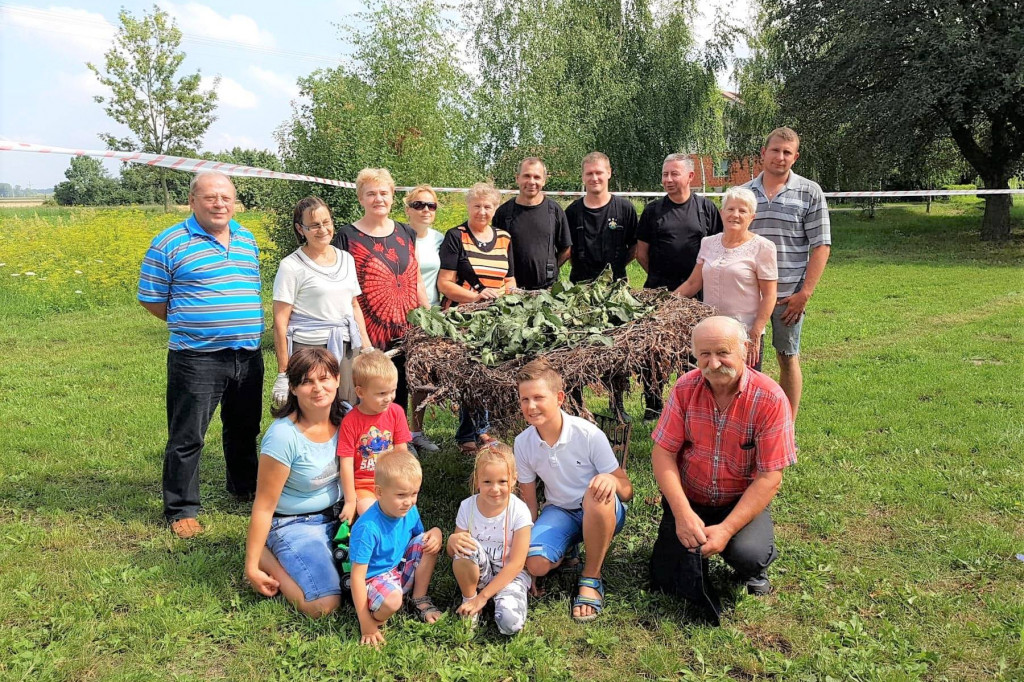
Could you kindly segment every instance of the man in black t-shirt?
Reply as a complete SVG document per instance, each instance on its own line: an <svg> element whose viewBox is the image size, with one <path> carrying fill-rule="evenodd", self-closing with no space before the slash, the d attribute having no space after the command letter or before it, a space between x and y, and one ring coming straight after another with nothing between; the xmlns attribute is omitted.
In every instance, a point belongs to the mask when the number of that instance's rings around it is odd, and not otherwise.
<svg viewBox="0 0 1024 682"><path fill-rule="evenodd" d="M572 240L570 280L574 283L595 279L608 265L612 266L613 274L616 279L626 279L626 267L634 258L637 239L637 215L632 203L628 199L611 195L608 186L612 171L608 157L600 152L592 152L582 160L582 176L587 195L571 203L566 212Z"/></svg>
<svg viewBox="0 0 1024 682"><path fill-rule="evenodd" d="M663 163L662 182L667 196L650 203L643 210L638 224L636 258L648 275L644 288L667 287L671 292L679 287L693 272L702 238L722 232L723 224L718 208L709 199L690 193L690 183L694 174L694 163L687 154L669 154ZM645 419L656 419L662 408L662 384L668 377L645 377Z"/></svg>
<svg viewBox="0 0 1024 682"><path fill-rule="evenodd" d="M494 216L492 226L510 233L512 241L512 252L517 284L520 288L531 290L549 288L558 277L559 268L569 257L572 243L568 223L563 209L555 202L544 195L543 190L547 177L547 168L538 157L526 157L520 164L516 179L520 193L500 206Z"/></svg>

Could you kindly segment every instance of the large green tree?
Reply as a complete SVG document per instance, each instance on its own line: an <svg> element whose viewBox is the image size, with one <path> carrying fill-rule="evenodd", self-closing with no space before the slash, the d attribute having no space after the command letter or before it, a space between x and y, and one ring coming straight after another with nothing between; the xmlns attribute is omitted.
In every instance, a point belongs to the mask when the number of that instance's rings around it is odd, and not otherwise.
<svg viewBox="0 0 1024 682"><path fill-rule="evenodd" d="M140 20L123 8L119 15L120 25L111 48L105 55L103 69L91 63L86 64L102 85L110 89L110 95L94 97L112 119L128 128L132 135L122 139L112 134L100 134L110 149L139 150L150 153L179 155L193 153L198 149L201 139L215 118L216 96L215 88L208 91L201 90L199 72L178 77L178 71L185 56L179 49L182 34L168 14L155 5L152 14L144 14ZM156 172L163 190L165 210L169 210L170 198L167 186L167 171L161 169Z"/></svg>
<svg viewBox="0 0 1024 682"><path fill-rule="evenodd" d="M236 189L237 199L246 209L271 210L279 208L280 192L277 188L282 182L267 178L251 177L234 177L233 182ZM279 158L269 150L247 149L236 147L229 151L217 153L205 153L203 158L240 165L262 168L282 172L283 166Z"/></svg>
<svg viewBox="0 0 1024 682"><path fill-rule="evenodd" d="M425 182L460 185L480 178L481 170L476 154L475 128L468 101L470 81L458 63L454 31L441 6L433 0L370 0L356 27L343 29L356 47L348 66L316 71L299 82L302 96L291 119L279 132L283 161L288 171L325 177L352 180L363 167L387 167L401 186ZM353 191L325 186L310 187L302 183L288 183L283 200L290 201L310 192L323 196L341 220L354 217L358 211Z"/></svg>
<svg viewBox="0 0 1024 682"><path fill-rule="evenodd" d="M1009 179L1024 169L1024 4L1018 0L850 0L836 4L816 0L780 0L768 7L769 21L780 38L779 63L785 82L782 99L783 111L814 131L829 132L843 142L832 147L845 150L844 163L872 163L879 174L899 163L940 153L942 138L949 138L989 189L1007 189ZM1011 198L1006 195L989 195L981 228L982 239L1009 238Z"/></svg>
<svg viewBox="0 0 1024 682"><path fill-rule="evenodd" d="M65 174L66 180L56 185L54 189L54 198L59 205L101 205L115 202L118 189L118 182L109 176L99 159L84 156L72 158Z"/></svg>
<svg viewBox="0 0 1024 682"><path fill-rule="evenodd" d="M688 25L692 2L660 5L655 17L647 0L517 0L470 0L466 14L475 18L472 46L478 73L476 105L484 130L482 154L501 184L511 183L517 162L526 155L542 155L552 171L551 188L579 189L579 161L588 151L601 150L611 157L615 171L613 181L619 189L656 186L662 159L670 152L686 151L717 154L724 149L720 116L720 95L715 81L714 66L696 48Z"/></svg>

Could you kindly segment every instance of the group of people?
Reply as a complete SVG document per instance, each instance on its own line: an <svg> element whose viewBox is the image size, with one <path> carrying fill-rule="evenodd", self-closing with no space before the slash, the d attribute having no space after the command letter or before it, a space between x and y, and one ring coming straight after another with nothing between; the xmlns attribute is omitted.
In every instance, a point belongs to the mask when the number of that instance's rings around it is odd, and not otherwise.
<svg viewBox="0 0 1024 682"><path fill-rule="evenodd" d="M754 594L770 590L766 567L777 557L768 505L781 484L782 470L796 461L792 427L801 394L799 343L804 309L826 265L830 241L828 214L821 188L790 170L799 155L799 137L784 127L770 133L762 150L762 173L746 186L729 189L719 210L709 199L690 193L694 162L682 153L665 158L662 175L666 196L647 205L639 218L630 201L610 194L611 163L606 155L594 151L581 161L585 195L564 210L543 192L548 170L538 157L524 159L517 172L518 196L502 204L494 185L479 182L467 191L467 221L442 234L434 229L439 198L429 185L417 186L403 197L408 224L391 219L396 184L385 169L363 169L355 184L363 217L337 229L326 203L310 196L294 207L293 226L300 247L281 262L273 289L273 327L278 374L272 390L274 419L257 451L263 394L262 313L258 250L252 234L234 220L235 194L230 178L216 173L198 174L189 190L190 218L156 235L142 263L138 301L168 325L167 440L164 462L164 515L179 538L199 534L199 460L210 418L220 404L228 492L253 504L245 562L247 578L262 595L282 594L306 614L323 615L339 607L343 588L330 543L340 521L351 524L351 591L365 644L381 643L380 626L404 601L427 623L441 617L427 590L443 540L440 529L425 530L415 504L423 473L415 455L439 449L423 432L421 410L405 419L410 397L401 354L389 357L408 329L407 314L418 306L451 305L495 299L514 289L548 288L568 260L572 282L594 279L607 265L621 278L634 257L647 274L646 286L701 297L721 313L694 328L692 350L698 368L681 376L662 405L663 377L645 377L645 418L658 419L651 458L665 508L654 552L657 566L682 549L722 555ZM541 359L525 366L517 384L524 418L529 425L510 448L488 435L487 414L462 411L456 438L462 451L475 455L474 496L463 502L446 546L464 599L458 612L473 619L492 598L499 630L511 635L524 625L527 591L583 544L586 552L570 616L583 622L598 617L605 603L601 568L613 535L622 528L633 487L598 427L560 410L565 390L557 373ZM780 385L759 371L768 323L780 367ZM537 479L544 482L545 506L538 504Z"/></svg>

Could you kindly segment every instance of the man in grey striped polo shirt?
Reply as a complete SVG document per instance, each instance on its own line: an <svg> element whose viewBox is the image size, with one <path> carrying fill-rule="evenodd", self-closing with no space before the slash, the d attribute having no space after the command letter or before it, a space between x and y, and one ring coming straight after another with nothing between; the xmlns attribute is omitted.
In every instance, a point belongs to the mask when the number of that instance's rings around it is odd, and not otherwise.
<svg viewBox="0 0 1024 682"><path fill-rule="evenodd" d="M142 306L167 324L169 334L166 390L168 437L164 455L163 484L164 514L176 536L188 539L204 530L196 518L200 507L199 462L208 425L216 408L220 404L227 491L243 501L251 499L256 489L257 445L261 419L264 365L260 345L264 325L262 309L258 246L252 234L234 220L236 192L230 178L220 173L206 172L195 175L189 190L189 205L193 212L186 220L163 231L154 238L141 264L138 299Z"/></svg>
<svg viewBox="0 0 1024 682"><path fill-rule="evenodd" d="M830 254L830 221L824 194L818 184L791 171L792 166L799 157L799 136L789 127L773 129L761 151L763 172L745 186L754 192L758 202L757 212L750 230L776 243L778 263L778 301L772 316L772 339L780 367L780 384L791 403L794 420L797 414L802 390L802 374L799 362L800 338L805 308L823 273Z"/></svg>

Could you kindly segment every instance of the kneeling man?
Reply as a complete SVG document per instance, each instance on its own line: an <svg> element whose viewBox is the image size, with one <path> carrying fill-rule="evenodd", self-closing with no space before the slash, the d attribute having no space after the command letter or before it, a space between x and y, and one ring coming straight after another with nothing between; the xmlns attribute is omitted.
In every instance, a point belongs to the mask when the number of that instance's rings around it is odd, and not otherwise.
<svg viewBox="0 0 1024 682"><path fill-rule="evenodd" d="M772 589L765 570L778 557L768 505L780 488L783 470L796 462L793 421L789 402L779 385L767 376L745 365L747 337L743 324L729 317L708 317L693 329L692 349L699 366L678 379L653 435L652 467L663 497L663 517L653 552L656 559L679 550L679 544L691 551L699 550L705 558L720 553L753 595L767 594Z"/></svg>

